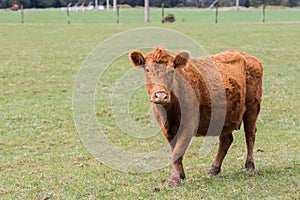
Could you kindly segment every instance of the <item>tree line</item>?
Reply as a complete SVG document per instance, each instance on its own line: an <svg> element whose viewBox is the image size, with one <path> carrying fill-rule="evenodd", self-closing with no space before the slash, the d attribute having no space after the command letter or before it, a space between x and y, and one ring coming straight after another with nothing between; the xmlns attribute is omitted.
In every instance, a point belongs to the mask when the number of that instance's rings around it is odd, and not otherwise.
<svg viewBox="0 0 300 200"><path fill-rule="evenodd" d="M33 8L66 7L70 2L73 6L77 2L80 6L83 2L86 5L91 2L94 3L94 0L0 0L0 8L8 8L15 4L23 5L25 9L26 8ZM150 6L156 7L160 7L163 3L165 7L181 7L186 6L203 7L207 7L212 4L215 0L150 0ZM300 6L300 0L239 0L239 5L247 7L251 6L256 7L260 6L265 3L266 5L283 6L290 6L288 7ZM118 4L127 4L134 7L137 6L144 6L144 0L117 0ZM219 6L234 6L236 0L219 0ZM106 0L98 0L99 5L106 5Z"/></svg>

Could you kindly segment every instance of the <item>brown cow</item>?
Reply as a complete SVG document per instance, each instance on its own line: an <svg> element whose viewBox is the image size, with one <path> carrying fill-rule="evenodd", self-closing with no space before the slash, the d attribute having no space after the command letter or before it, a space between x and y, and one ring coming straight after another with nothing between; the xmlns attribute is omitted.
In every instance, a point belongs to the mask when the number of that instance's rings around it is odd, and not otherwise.
<svg viewBox="0 0 300 200"><path fill-rule="evenodd" d="M245 166L246 170L252 170L255 168L253 156L253 152L256 130L256 121L260 110L262 91L262 65L257 59L245 53L231 50L220 53L216 55L197 58L191 58L189 52L183 52L173 55L162 48L156 48L154 51L144 56L140 51L132 51L129 56L133 66L143 68L145 76L146 87L152 106L154 116L161 127L161 130L171 146L173 167L169 185L171 187L180 185L181 181L185 176L182 161L185 152L191 140L192 136L200 136L219 135L219 145L217 154L211 168L208 173L214 175L220 173L222 162L233 140L232 131L240 128L242 121L244 122L244 126L247 148L247 156ZM214 128L220 126L220 129Z"/></svg>

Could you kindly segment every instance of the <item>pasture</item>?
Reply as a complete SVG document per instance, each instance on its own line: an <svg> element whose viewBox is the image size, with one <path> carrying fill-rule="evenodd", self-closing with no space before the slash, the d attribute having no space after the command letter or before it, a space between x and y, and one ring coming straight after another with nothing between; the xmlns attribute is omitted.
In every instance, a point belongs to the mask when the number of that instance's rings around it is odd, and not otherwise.
<svg viewBox="0 0 300 200"><path fill-rule="evenodd" d="M20 12L7 12L0 9L0 199L230 199L300 199L300 152L299 148L300 116L300 9L272 9L266 11L266 23L261 23L262 13L260 9L254 9L243 11L219 11L219 24L214 24L214 10L180 9L167 9L166 13L174 13L177 21L173 24L160 24L160 9L151 9L150 24L143 23L143 9L120 9L120 23L116 24L115 12L71 12L71 25L66 24L66 13L53 9L46 10L25 10L25 24L20 24ZM98 159L94 158L83 145L75 127L72 110L73 85L78 71L88 54L99 44L106 39L120 32L141 27L159 27L172 29L184 33L198 42L211 54L228 49L237 49L255 56L262 62L264 70L262 110L259 117L255 153L256 171L247 173L243 169L246 154L243 130L234 132L234 141L224 161L221 174L215 177L206 175L218 147L205 158L199 158L199 148L203 139L195 138L188 150L184 160L184 164L187 177L180 187L168 188L167 183L171 166L153 172L136 174L117 171L106 166ZM120 133L110 116L108 100L97 92L95 105L97 118L107 124L107 134L111 141L123 148L139 152L166 143L161 133L149 140L135 139ZM150 107L143 88L130 106L137 122L143 124L143 116ZM107 71L103 80L108 84L108 88L121 74L120 70ZM123 66L123 72L132 68L126 54L114 61L112 65Z"/></svg>

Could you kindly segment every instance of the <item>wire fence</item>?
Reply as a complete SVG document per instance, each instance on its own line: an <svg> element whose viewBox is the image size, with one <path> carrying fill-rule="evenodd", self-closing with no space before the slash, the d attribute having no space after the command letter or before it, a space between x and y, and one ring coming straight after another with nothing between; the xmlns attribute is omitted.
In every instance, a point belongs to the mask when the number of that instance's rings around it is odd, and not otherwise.
<svg viewBox="0 0 300 200"><path fill-rule="evenodd" d="M236 7L219 7L215 5L212 9L186 8L164 8L163 10L160 8L150 8L150 15L149 24L158 24L162 23L162 11L166 16L172 14L174 18L173 24L195 23L196 24L212 24L216 23L220 24L237 23L300 23L300 8L291 8L277 9L265 7L263 6L259 8L247 8L241 7L237 10ZM145 24L144 19L144 8L118 8L117 12L110 10L93 10L77 11L69 9L52 9L20 9L17 11L12 11L0 10L0 24L103 24Z"/></svg>

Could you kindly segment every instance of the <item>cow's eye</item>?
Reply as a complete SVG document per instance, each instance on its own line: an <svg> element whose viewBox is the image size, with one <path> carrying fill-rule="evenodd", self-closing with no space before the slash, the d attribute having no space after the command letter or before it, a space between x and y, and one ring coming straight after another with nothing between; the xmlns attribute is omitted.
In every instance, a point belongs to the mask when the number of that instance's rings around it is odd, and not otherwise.
<svg viewBox="0 0 300 200"><path fill-rule="evenodd" d="M145 72L149 72L150 71L149 68L146 67L145 70Z"/></svg>

